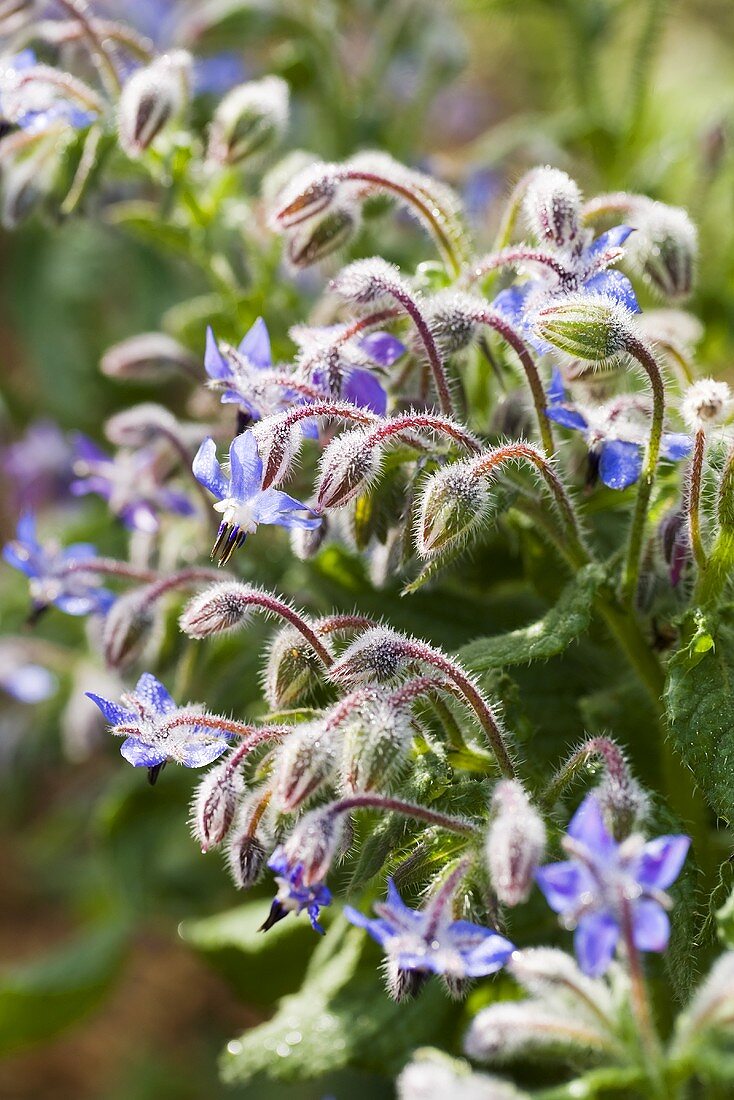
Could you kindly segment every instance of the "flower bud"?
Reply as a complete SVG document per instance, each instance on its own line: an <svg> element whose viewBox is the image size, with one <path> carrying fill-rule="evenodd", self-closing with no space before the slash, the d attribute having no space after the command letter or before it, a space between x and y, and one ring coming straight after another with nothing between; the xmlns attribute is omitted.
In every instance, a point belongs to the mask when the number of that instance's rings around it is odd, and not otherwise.
<svg viewBox="0 0 734 1100"><path fill-rule="evenodd" d="M317 162L302 169L278 194L277 205L271 216L276 228L290 229L320 215L330 207L338 192L341 178L341 171L338 165Z"/></svg>
<svg viewBox="0 0 734 1100"><path fill-rule="evenodd" d="M282 483L288 475L299 453L303 438L299 425L290 422L286 414L259 421L252 427L263 466L262 489L274 487Z"/></svg>
<svg viewBox="0 0 734 1100"><path fill-rule="evenodd" d="M626 766L619 769L607 766L605 773L594 793L597 800L616 840L621 842L634 831L649 813L649 798L645 791L629 772Z"/></svg>
<svg viewBox="0 0 734 1100"><path fill-rule="evenodd" d="M160 434L178 436L179 432L178 422L173 414L163 406L150 401L128 408L114 415L105 424L105 434L114 445L136 448L146 446L161 436Z"/></svg>
<svg viewBox="0 0 734 1100"><path fill-rule="evenodd" d="M194 837L200 842L203 853L220 845L226 836L234 819L237 808L244 792L244 781L237 767L233 767L230 760L225 758L224 762L217 765L208 771L196 789L192 805L191 827Z"/></svg>
<svg viewBox="0 0 734 1100"><path fill-rule="evenodd" d="M731 416L734 406L734 400L730 389L726 382L706 378L694 382L686 391L681 402L680 411L686 425L691 431L706 430L724 423Z"/></svg>
<svg viewBox="0 0 734 1100"><path fill-rule="evenodd" d="M322 723L315 721L302 724L294 729L278 752L274 772L273 784L274 794L274 804L281 812L292 812L299 808L307 799L321 788L333 774L335 761L334 737L325 731Z"/></svg>
<svg viewBox="0 0 734 1100"><path fill-rule="evenodd" d="M488 832L485 853L493 887L500 902L509 906L515 906L527 900L533 885L535 870L542 861L545 853L546 831L542 817L531 803L521 784L513 779L498 783L493 795L492 806L494 815Z"/></svg>
<svg viewBox="0 0 734 1100"><path fill-rule="evenodd" d="M268 76L261 80L244 83L232 89L220 102L213 117L210 131L207 158L217 165L233 165L246 159L265 152L282 138L288 122L288 86L281 78L273 76Z"/></svg>
<svg viewBox="0 0 734 1100"><path fill-rule="evenodd" d="M356 210L342 206L334 208L296 228L289 239L287 252L290 263L297 268L305 268L323 259L348 243L355 235L359 225L359 215Z"/></svg>
<svg viewBox="0 0 734 1100"><path fill-rule="evenodd" d="M225 582L214 584L191 599L184 609L179 620L180 629L191 638L202 639L215 634L229 632L241 628L253 614L253 609L246 599L249 591L248 586L235 582Z"/></svg>
<svg viewBox="0 0 734 1100"><path fill-rule="evenodd" d="M140 333L108 348L101 360L100 369L106 376L123 380L128 379L156 380L171 373L179 371L187 372L198 371L198 362L184 346L165 333Z"/></svg>
<svg viewBox="0 0 734 1100"><path fill-rule="evenodd" d="M564 171L548 167L536 170L529 180L523 202L523 210L530 230L539 241L557 248L565 248L573 244L579 236L580 222L581 195L577 185Z"/></svg>
<svg viewBox="0 0 734 1100"><path fill-rule="evenodd" d="M452 1058L434 1049L417 1050L412 1060L402 1071L396 1081L397 1100L522 1100L523 1094L510 1082L488 1074L474 1072L466 1062Z"/></svg>
<svg viewBox="0 0 734 1100"><path fill-rule="evenodd" d="M345 650L329 670L329 680L344 686L352 686L375 681L381 683L392 681L399 677L410 662L405 649L404 639L393 631L382 627L375 627L364 632Z"/></svg>
<svg viewBox="0 0 734 1100"><path fill-rule="evenodd" d="M370 429L355 429L344 433L336 438L323 453L320 463L316 497L318 510L344 506L361 493L366 492L379 475L382 465L382 455L379 446L370 446Z"/></svg>
<svg viewBox="0 0 734 1100"><path fill-rule="evenodd" d="M282 628L274 637L270 645L268 658L264 673L264 690L267 703L272 710L287 709L301 704L320 683L321 665L312 648L308 645L299 631L289 625Z"/></svg>
<svg viewBox="0 0 734 1100"><path fill-rule="evenodd" d="M427 479L421 497L415 536L417 550L421 557L428 558L458 543L468 541L473 532L483 523L490 505L490 492L486 479L474 476L472 463L456 462L439 471Z"/></svg>
<svg viewBox="0 0 734 1100"><path fill-rule="evenodd" d="M675 589L679 583L685 569L693 560L688 519L684 509L678 508L668 512L661 520L658 527L658 535L662 548L663 556L668 568L668 573L671 586Z"/></svg>
<svg viewBox="0 0 734 1100"><path fill-rule="evenodd" d="M320 808L304 815L282 846L285 855L291 865L299 864L302 868L302 883L307 887L323 881L340 851L346 830L344 815L331 812L327 809Z"/></svg>
<svg viewBox="0 0 734 1100"><path fill-rule="evenodd" d="M312 529L293 527L290 531L290 546L295 557L302 561L306 561L316 556L321 548L329 532L329 517L324 515L319 526ZM313 510L312 505L308 505Z"/></svg>
<svg viewBox="0 0 734 1100"><path fill-rule="evenodd" d="M142 654L151 638L156 622L155 603L148 599L149 586L122 595L113 603L104 620L102 631L102 648L106 665L111 669L125 669L136 662Z"/></svg>
<svg viewBox="0 0 734 1100"><path fill-rule="evenodd" d="M428 303L427 317L433 336L444 355L450 356L464 350L471 345L477 334L478 326L476 318L478 313L486 311L486 303L467 294L446 290L435 295Z"/></svg>
<svg viewBox="0 0 734 1100"><path fill-rule="evenodd" d="M679 1049L684 1045L699 1043L706 1032L726 1028L730 1034L734 1017L734 951L727 951L715 963L706 979L696 993L690 1005L678 1023L678 1036L675 1047Z"/></svg>
<svg viewBox="0 0 734 1100"><path fill-rule="evenodd" d="M342 761L341 768L345 785L352 792L366 792L390 789L392 782L406 764L413 736L412 719L409 709L391 704L388 698L381 698L376 695L374 699L367 700L350 714L348 720L340 727L343 731Z"/></svg>
<svg viewBox="0 0 734 1100"><path fill-rule="evenodd" d="M346 301L361 305L373 305L377 307L390 301L393 289L401 289L404 285L398 268L379 257L375 257L353 262L343 269L331 284L331 290Z"/></svg>
<svg viewBox="0 0 734 1100"><path fill-rule="evenodd" d="M234 822L230 830L226 847L226 858L232 880L238 889L248 889L256 883L264 867L270 845L262 824L263 802L263 789L251 793L241 803L236 813Z"/></svg>
<svg viewBox="0 0 734 1100"><path fill-rule="evenodd" d="M158 57L149 65L134 72L122 89L118 112L118 131L120 144L129 157L136 158L142 154L166 125L185 108L189 97L189 79L192 60L190 54L182 50L175 50Z"/></svg>
<svg viewBox="0 0 734 1100"><path fill-rule="evenodd" d="M514 1057L550 1049L570 1050L578 1054L607 1050L609 1036L591 1022L569 1019L557 1010L553 1010L542 1002L527 1000L497 1003L480 1011L474 1018L464 1039L464 1051L470 1058L483 1061Z"/></svg>
<svg viewBox="0 0 734 1100"><path fill-rule="evenodd" d="M561 1010L575 1014L587 1014L594 1005L600 1014L612 1016L614 1010L613 999L608 985L604 982L585 975L571 956L563 951L551 948L534 948L514 952L508 966L516 981L531 995L548 1001L555 1000Z"/></svg>
<svg viewBox="0 0 734 1100"><path fill-rule="evenodd" d="M644 200L635 207L633 221L637 231L630 239L629 255L653 289L668 299L686 298L691 293L698 250L697 230L684 210L661 203Z"/></svg>
<svg viewBox="0 0 734 1100"><path fill-rule="evenodd" d="M388 958L385 967L385 977L388 994L396 1003L401 1003L415 998L422 990L428 979L429 975L427 971L415 969L411 970L399 967L394 958Z"/></svg>
<svg viewBox="0 0 734 1100"><path fill-rule="evenodd" d="M558 303L541 308L535 316L535 326L541 338L572 357L586 361L603 362L626 351L629 338L629 315L627 310L614 300L603 295L570 295Z"/></svg>

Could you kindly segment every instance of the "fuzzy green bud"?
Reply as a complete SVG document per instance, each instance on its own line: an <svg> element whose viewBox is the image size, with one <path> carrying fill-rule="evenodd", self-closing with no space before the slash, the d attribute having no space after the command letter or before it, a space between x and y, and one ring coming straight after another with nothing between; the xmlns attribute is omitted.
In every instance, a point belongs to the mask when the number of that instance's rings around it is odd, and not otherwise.
<svg viewBox="0 0 734 1100"><path fill-rule="evenodd" d="M614 358L628 349L630 336L629 314L627 310L613 299L603 295L574 295L540 309L535 316L535 327L541 338L560 350L577 359L600 363Z"/></svg>
<svg viewBox="0 0 734 1100"><path fill-rule="evenodd" d="M486 479L475 476L472 463L458 462L447 467L432 476L427 482L422 494L416 529L416 546L421 557L429 558L460 542L465 542L481 524L488 510L490 494Z"/></svg>
<svg viewBox="0 0 734 1100"><path fill-rule="evenodd" d="M234 88L222 99L213 116L209 137L208 154L209 161L219 165L232 165L266 152L281 140L288 121L288 87L284 81L274 76L267 76L263 80L244 83Z"/></svg>

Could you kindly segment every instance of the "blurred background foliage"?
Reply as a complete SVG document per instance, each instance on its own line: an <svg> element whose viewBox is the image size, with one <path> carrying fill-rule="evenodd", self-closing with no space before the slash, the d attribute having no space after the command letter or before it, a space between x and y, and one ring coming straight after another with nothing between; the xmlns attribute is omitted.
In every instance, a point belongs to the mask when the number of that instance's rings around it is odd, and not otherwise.
<svg viewBox="0 0 734 1100"><path fill-rule="evenodd" d="M478 238L489 244L508 188L528 166L548 162L569 170L588 194L624 188L687 207L700 227L702 264L692 308L707 326L700 353L708 373L728 372L734 331L734 8L729 0L408 0L252 0L218 6L229 13L202 48L241 52L249 76L277 72L291 84L293 113L287 144L335 159L369 146L434 171L463 192ZM50 612L40 631L61 686L56 696L32 708L3 697L0 719L0 873L1 879L0 1096L14 1098L137 1100L232 1095L218 1080L216 1063L224 1039L269 1016L276 998L296 988L316 943L296 921L254 955L252 932L269 890L265 884L235 919L225 913L241 903L215 855L202 859L184 828L191 774L170 768L155 790L119 763L116 746L105 739L80 692L105 678L83 623ZM152 397L186 414L186 390L171 381L162 390L113 383L98 371L99 358L109 345L135 333L166 327L201 353L208 297L184 314L180 304L211 293L210 272L153 243L145 226L113 224L107 194L67 221L32 221L0 239L0 355L2 359L1 427L5 447L41 417L102 439L102 422L115 410ZM374 591L360 561L332 548L310 565L294 561L280 532L262 534L238 566L244 574L319 609L358 606L452 649L477 635L513 628L539 615L560 584L532 567L540 557L534 532L517 529L512 541L497 539L436 594L425 589L409 599ZM629 690L591 638L562 659L494 681L520 738L543 726L543 755L553 756L586 730L611 729ZM182 652L176 647L174 611L161 649L160 679L215 708L250 715L260 710L258 673L264 629ZM261 313L266 317L278 356L289 357L288 327L307 316L323 282L312 275L284 279L274 241L242 297L222 317L221 336L236 337ZM388 1084L363 1070L299 1086L258 1083L238 1092L264 1099L391 1095ZM380 253L409 266L428 256L426 243L412 225L376 210L358 244L360 254ZM107 553L124 552L123 534L112 528L99 501L58 505L45 517L45 528L93 540ZM0 612L4 634L23 634L28 597L21 577L4 568L0 575ZM7 473L1 484L3 540L12 533L19 502ZM521 583L520 559L533 584ZM641 736L647 716L639 703Z"/></svg>

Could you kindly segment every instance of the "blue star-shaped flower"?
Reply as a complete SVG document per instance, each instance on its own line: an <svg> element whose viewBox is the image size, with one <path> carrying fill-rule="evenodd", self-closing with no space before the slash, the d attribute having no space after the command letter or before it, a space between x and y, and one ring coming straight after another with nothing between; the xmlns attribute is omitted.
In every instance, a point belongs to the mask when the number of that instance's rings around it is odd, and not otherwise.
<svg viewBox="0 0 734 1100"><path fill-rule="evenodd" d="M305 504L274 488L262 489L263 467L253 433L249 431L236 437L229 448L229 477L225 476L217 459L215 442L210 438L203 442L194 460L192 469L196 477L217 499L214 508L223 515L211 558L218 557L221 564L226 564L235 549L243 545L248 534L254 533L260 524L272 524L287 527L316 528L321 522L320 518L311 516Z"/></svg>
<svg viewBox="0 0 734 1100"><path fill-rule="evenodd" d="M356 338L348 344L330 350L336 337L345 329L344 325L326 326L296 326L290 330L290 335L299 346L302 357L309 359L323 353L321 358L327 360L310 371L311 382L324 391L325 396L350 402L358 407L365 408L383 417L387 410L387 393L373 371L357 364L366 360L378 367L389 368L406 352L406 346L390 333L378 330ZM358 361L350 363L350 358ZM350 354L350 345L354 349Z"/></svg>
<svg viewBox="0 0 734 1100"><path fill-rule="evenodd" d="M82 129L90 125L96 116L93 112L85 110L59 93L59 88L42 79L31 79L32 72L39 64L33 49L25 49L15 55L0 60L0 116L30 134L40 134L58 122L76 129ZM22 74L29 74L27 81Z"/></svg>
<svg viewBox="0 0 734 1100"><path fill-rule="evenodd" d="M198 768L210 764L226 751L229 741L229 734L207 726L206 716L191 708L178 707L164 686L152 674L144 673L139 679L133 692L122 695L120 705L91 692L85 693L98 707L108 722L112 733L125 738L120 750L123 757L135 767L160 768L169 758L189 768Z"/></svg>
<svg viewBox="0 0 734 1100"><path fill-rule="evenodd" d="M641 474L647 426L626 416L624 403L617 401L583 410L568 400L560 372L555 368L548 391L548 407L546 411L548 418L569 429L581 432L587 445L593 473L592 482L597 474L603 483L610 488L621 490L635 483ZM692 446L691 438L681 433L663 433L659 457L672 461L678 461L688 456Z"/></svg>
<svg viewBox="0 0 734 1100"><path fill-rule="evenodd" d="M324 929L318 921L320 909L331 904L332 896L328 888L322 883L304 884L304 865L300 862L292 863L288 858L283 847L279 846L273 853L268 862L268 867L274 872L278 890L269 914L260 930L267 931L290 912L300 913L305 910L315 931L323 935Z"/></svg>
<svg viewBox="0 0 734 1100"><path fill-rule="evenodd" d="M514 950L513 944L490 928L462 920L451 920L449 907L444 906L438 912L430 901L424 910L411 910L402 900L392 880L388 879L388 896L386 902L373 906L378 918L370 918L349 906L345 907L344 914L351 923L364 928L385 949L389 962L399 970L439 974L454 979L470 979L488 975L500 970Z"/></svg>
<svg viewBox="0 0 734 1100"><path fill-rule="evenodd" d="M631 910L632 932L636 948L641 951L663 952L667 946L670 930L666 908L670 905L663 891L672 884L679 874L688 851L691 839L682 835L666 835L647 842L639 835L633 835L618 844L606 828L598 801L593 794L586 797L570 822L563 844L571 859L548 865L536 871L536 879L551 908L560 915L567 926L575 928L574 948L582 970L591 977L598 977L607 970L622 932L622 907L627 904Z"/></svg>
<svg viewBox="0 0 734 1100"><path fill-rule="evenodd" d="M92 613L105 613L115 600L114 594L100 585L99 574L84 570L84 562L98 557L95 547L87 543L76 543L63 548L50 544L43 545L37 541L35 518L28 512L18 522L16 539L5 545L3 557L10 565L24 573L30 579L30 592L36 609L40 610L52 604L69 615L82 616Z"/></svg>

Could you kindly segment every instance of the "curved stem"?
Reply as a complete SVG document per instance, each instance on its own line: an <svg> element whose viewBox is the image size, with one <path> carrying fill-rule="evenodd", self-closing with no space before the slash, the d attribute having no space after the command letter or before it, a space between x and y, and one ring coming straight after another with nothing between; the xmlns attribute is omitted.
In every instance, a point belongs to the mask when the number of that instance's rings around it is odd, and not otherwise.
<svg viewBox="0 0 734 1100"><path fill-rule="evenodd" d="M632 1007L638 1025L640 1038L648 1060L648 1069L653 1079L659 1081L661 1052L661 1044L654 1023L643 971L640 954L635 942L634 930L630 900L622 894L620 898L621 928L630 979Z"/></svg>
<svg viewBox="0 0 734 1100"><path fill-rule="evenodd" d="M118 72L90 14L86 0L57 0L58 4L78 23L81 30L90 47L90 53L96 64L101 77L111 95L116 98L121 89L121 82Z"/></svg>
<svg viewBox="0 0 734 1100"><path fill-rule="evenodd" d="M428 429L438 434L443 434L448 436L467 450L475 454L479 452L481 448L479 441L471 434L452 421L435 415L423 413L411 413L393 417L371 432L369 436L369 445L378 445L393 435L416 429Z"/></svg>
<svg viewBox="0 0 734 1100"><path fill-rule="evenodd" d="M378 809L397 813L423 821L469 837L475 837L478 832L477 827L463 820L419 805L383 795L361 794L347 797L331 804L326 811L331 814L343 814L358 809Z"/></svg>
<svg viewBox="0 0 734 1100"><path fill-rule="evenodd" d="M287 603L269 594L253 590L248 592L244 601L248 605L255 605L284 619L297 629L309 644L321 661L324 666L328 668L334 662L331 654L321 641L316 632L299 613Z"/></svg>
<svg viewBox="0 0 734 1100"><path fill-rule="evenodd" d="M694 448L690 468L686 497L691 543L695 561L700 571L706 568L706 554L702 539L700 510L702 479L706 442L706 435L704 430L699 428L695 435Z"/></svg>
<svg viewBox="0 0 734 1100"><path fill-rule="evenodd" d="M417 303L411 295L399 285L389 285L385 289L388 294L401 304L404 310L412 320L425 349L438 397L441 410L445 415L452 415L453 407L443 362L429 325Z"/></svg>
<svg viewBox="0 0 734 1100"><path fill-rule="evenodd" d="M113 559L97 558L73 560L62 566L62 573L90 572L146 582L154 582L161 579L160 573L155 571L136 567L124 562Z"/></svg>
<svg viewBox="0 0 734 1100"><path fill-rule="evenodd" d="M331 352L336 351L362 332L388 322L397 318L401 315L401 310L391 307L367 315L351 322L324 347L299 363L299 369L306 371L318 366L321 360Z"/></svg>
<svg viewBox="0 0 734 1100"><path fill-rule="evenodd" d="M461 280L463 285L471 285L484 279L488 274L507 266L515 266L520 263L529 262L537 263L551 270L561 280L567 279L572 273L567 266L550 253L538 249L525 246L516 246L503 249L497 252L492 252L479 259L469 272L465 273Z"/></svg>

